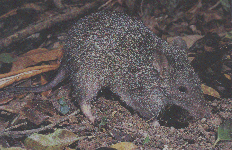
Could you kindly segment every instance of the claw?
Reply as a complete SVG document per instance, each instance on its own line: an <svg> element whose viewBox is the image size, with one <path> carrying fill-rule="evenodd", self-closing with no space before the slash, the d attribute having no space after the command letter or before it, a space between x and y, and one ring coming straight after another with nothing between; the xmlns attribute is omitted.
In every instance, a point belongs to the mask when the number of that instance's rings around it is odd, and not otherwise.
<svg viewBox="0 0 232 150"><path fill-rule="evenodd" d="M91 107L90 104L85 103L87 102L82 102L81 106L80 104L81 108L81 109L84 115L93 123L94 123L95 119L96 118L92 115L91 111Z"/></svg>

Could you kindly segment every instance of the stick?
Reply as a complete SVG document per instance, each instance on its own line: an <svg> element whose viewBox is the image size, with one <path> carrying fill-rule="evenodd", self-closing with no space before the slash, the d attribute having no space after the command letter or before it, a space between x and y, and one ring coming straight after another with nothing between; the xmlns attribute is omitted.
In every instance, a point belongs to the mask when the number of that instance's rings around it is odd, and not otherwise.
<svg viewBox="0 0 232 150"><path fill-rule="evenodd" d="M30 130L18 131L8 131L8 129L5 130L0 132L0 137L2 136L17 137L23 137L21 136L26 135L34 133L38 133L38 132L53 128L56 125L70 118L70 117L75 115L79 113L80 111L78 110L76 111L75 111L69 115L62 118L55 122L44 127L39 128Z"/></svg>
<svg viewBox="0 0 232 150"><path fill-rule="evenodd" d="M59 22L66 21L72 19L76 17L79 17L84 14L88 13L94 9L101 5L100 4L99 0L97 0L84 6L80 8L74 7L76 8L71 9L71 11L65 10L67 11L63 11L68 13L57 15L58 16L53 16L50 18L38 23L34 25L31 25L22 30L15 33L14 34L2 39L0 39L0 49L1 49L10 45L11 43L16 42L25 38L29 36L42 30L50 27L55 24Z"/></svg>

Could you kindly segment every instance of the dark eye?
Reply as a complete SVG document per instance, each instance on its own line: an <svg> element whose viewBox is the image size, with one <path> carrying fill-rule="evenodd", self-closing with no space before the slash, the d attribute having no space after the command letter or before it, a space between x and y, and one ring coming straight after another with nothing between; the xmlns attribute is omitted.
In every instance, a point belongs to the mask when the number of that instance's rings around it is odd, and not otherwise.
<svg viewBox="0 0 232 150"><path fill-rule="evenodd" d="M181 86L177 89L181 92L186 93L188 91L186 87L182 86Z"/></svg>

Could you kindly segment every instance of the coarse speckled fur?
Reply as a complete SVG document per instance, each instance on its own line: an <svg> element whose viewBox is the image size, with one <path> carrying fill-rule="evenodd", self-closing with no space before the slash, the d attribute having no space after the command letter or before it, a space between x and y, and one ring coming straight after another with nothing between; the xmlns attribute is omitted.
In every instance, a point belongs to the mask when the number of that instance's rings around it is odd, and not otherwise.
<svg viewBox="0 0 232 150"><path fill-rule="evenodd" d="M103 87L109 87L112 91L120 96L122 101L139 113L142 116L146 118L156 117L162 109L167 103L173 103L187 110L195 117L201 117L210 112L206 108L198 77L194 72L187 59L186 46L181 39L175 40L174 45L170 46L167 42L159 38L140 22L120 12L106 12L102 11L83 18L75 23L73 27L69 30L67 39L65 43L64 67L70 70L70 74L74 89L74 94L76 99L79 103L85 115L92 121L94 120L90 110L90 102L97 93ZM181 44L181 47L176 46Z"/></svg>
<svg viewBox="0 0 232 150"><path fill-rule="evenodd" d="M187 59L186 46L184 42L180 39L175 40L173 47L165 41L159 38L140 22L121 12L110 12L102 11L85 17L77 21L69 31L65 40L64 55L59 73L53 82L52 86L61 81L65 75L69 75L74 88L72 94L81 107L83 113L93 122L95 118L91 112L90 101L97 96L97 92L104 87L109 87L113 93L119 95L121 100L145 118L157 117L160 111L168 104L175 104L189 111L191 115L198 118L205 115L210 115L210 112L205 104L198 77L194 72ZM45 88L40 88L41 92Z"/></svg>

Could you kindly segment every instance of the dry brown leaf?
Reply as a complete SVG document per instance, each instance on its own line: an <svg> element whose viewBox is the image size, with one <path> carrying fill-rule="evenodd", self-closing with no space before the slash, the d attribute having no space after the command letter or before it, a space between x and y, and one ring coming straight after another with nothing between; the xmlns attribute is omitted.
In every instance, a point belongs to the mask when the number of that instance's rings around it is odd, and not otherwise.
<svg viewBox="0 0 232 150"><path fill-rule="evenodd" d="M124 5L122 4L125 3L125 0L117 0L117 1L120 5Z"/></svg>
<svg viewBox="0 0 232 150"><path fill-rule="evenodd" d="M231 76L227 74L224 74L227 79L231 80Z"/></svg>
<svg viewBox="0 0 232 150"><path fill-rule="evenodd" d="M28 101L26 105L20 110L20 114L23 116L27 117L29 120L37 125L41 124L44 120L48 119L50 117L46 114L51 114L51 115L55 114L55 110L54 109L49 101Z"/></svg>
<svg viewBox="0 0 232 150"><path fill-rule="evenodd" d="M14 9L10 11L5 14L4 13L1 17L0 15L0 19L6 18L10 16L16 15L17 13L17 9Z"/></svg>
<svg viewBox="0 0 232 150"><path fill-rule="evenodd" d="M218 98L220 98L220 95L217 91L210 87L204 84L202 84L201 87L204 94L212 96Z"/></svg>
<svg viewBox="0 0 232 150"><path fill-rule="evenodd" d="M17 61L13 62L12 68L11 71L15 71L26 68L26 67L31 66L43 61L46 61L59 59L61 58L63 54L61 49L57 49L51 50L50 51L44 48L39 48L30 51L22 55L17 58Z"/></svg>
<svg viewBox="0 0 232 150"><path fill-rule="evenodd" d="M62 116L58 115L60 114L54 113L52 117L49 117L47 121L51 122L52 124L60 120L61 118L62 120Z"/></svg>
<svg viewBox="0 0 232 150"><path fill-rule="evenodd" d="M0 100L0 105L3 105L8 103L13 100L14 96L12 95L8 96L7 98L1 99Z"/></svg>
<svg viewBox="0 0 232 150"><path fill-rule="evenodd" d="M6 129L9 124L9 122L8 121L4 121L4 119L1 119L0 122L0 131L4 131L5 129L5 127ZM0 148L1 150L1 145Z"/></svg>
<svg viewBox="0 0 232 150"><path fill-rule="evenodd" d="M195 14L202 8L202 0L198 0L198 1L192 8L188 10L188 13Z"/></svg>
<svg viewBox="0 0 232 150"><path fill-rule="evenodd" d="M138 147L132 143L128 142L120 142L122 143L118 143L111 146L111 147L116 149L119 150L134 150Z"/></svg>
<svg viewBox="0 0 232 150"><path fill-rule="evenodd" d="M33 9L37 11L43 11L42 7L38 5L37 5L34 3L27 3L25 4L20 8L25 9Z"/></svg>
<svg viewBox="0 0 232 150"><path fill-rule="evenodd" d="M45 91L41 93L41 95L46 97L46 96L50 94L52 90L47 90L49 91ZM47 81L42 75L41 77L41 85L43 85L47 83Z"/></svg>
<svg viewBox="0 0 232 150"><path fill-rule="evenodd" d="M57 65L47 65L31 67L24 69L13 72L8 73L4 74L1 74L0 77L0 88L2 88L13 83L21 80L24 79L34 76L43 72L45 72L57 69L59 66L59 64L55 64Z"/></svg>
<svg viewBox="0 0 232 150"><path fill-rule="evenodd" d="M207 23L213 20L222 20L223 16L222 12L220 15L220 11L215 11L217 10L213 11L207 11L202 13L204 14L202 14L204 17L204 21Z"/></svg>
<svg viewBox="0 0 232 150"><path fill-rule="evenodd" d="M188 48L192 46L195 42L203 37L204 36L198 35L186 35L188 36L184 36L180 37L186 42ZM168 43L172 43L173 39L177 38L175 37L168 37L167 40Z"/></svg>
<svg viewBox="0 0 232 150"><path fill-rule="evenodd" d="M19 114L19 113L23 107L28 103L26 102L32 99L23 98L25 99L17 99L13 101L9 102L9 104L5 105L0 105L0 110L4 110L10 112L10 113L14 113Z"/></svg>
<svg viewBox="0 0 232 150"><path fill-rule="evenodd" d="M42 11L43 10L40 6L35 4L36 3L26 3L28 4L24 4L21 8L27 9L30 8L38 11ZM6 18L10 16L16 15L17 13L18 8L17 8L15 9L14 9L6 13L1 16L0 15L0 19Z"/></svg>

